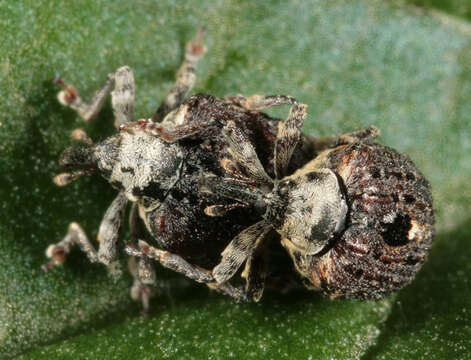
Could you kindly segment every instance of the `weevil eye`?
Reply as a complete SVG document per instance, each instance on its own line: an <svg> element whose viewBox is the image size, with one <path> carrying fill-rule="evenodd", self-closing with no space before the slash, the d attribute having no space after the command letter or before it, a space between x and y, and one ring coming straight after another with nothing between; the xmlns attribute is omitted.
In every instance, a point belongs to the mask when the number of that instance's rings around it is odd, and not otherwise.
<svg viewBox="0 0 471 360"><path fill-rule="evenodd" d="M282 181L281 181L278 188L278 192L280 196L282 196L287 195L289 191L293 189L295 186L295 185L294 181L290 180L284 180Z"/></svg>

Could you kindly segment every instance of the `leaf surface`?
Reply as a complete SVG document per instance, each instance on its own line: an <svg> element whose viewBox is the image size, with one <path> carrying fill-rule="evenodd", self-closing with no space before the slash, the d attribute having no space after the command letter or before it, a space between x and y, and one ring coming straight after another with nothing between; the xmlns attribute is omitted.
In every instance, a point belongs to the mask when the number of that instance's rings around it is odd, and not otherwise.
<svg viewBox="0 0 471 360"><path fill-rule="evenodd" d="M471 105L470 24L445 15L420 11L415 7L374 0L240 2L236 1L164 1L64 2L56 0L18 1L0 1L0 124L0 200L0 356L9 357L24 353L24 358L121 358L139 355L143 358L295 358L300 359L405 358L470 358L470 313L471 309L469 250L471 195L471 140ZM130 276L126 275L114 283L101 265L90 265L82 253L74 251L64 267L45 274L40 271L47 245L62 238L70 221L80 222L91 238L95 237L101 217L115 194L106 182L96 177L84 178L65 188L55 188L50 179L60 171L56 159L71 142L69 135L74 128L83 127L95 141L113 133L110 103L93 124L82 124L74 112L59 105L56 99L57 88L51 81L58 72L88 100L105 81L107 74L126 64L133 68L137 87L135 107L137 118L150 117L171 86L187 42L201 25L206 27L205 42L209 50L199 68L196 92L206 92L219 96L241 94L289 94L310 105L304 131L316 136L339 133L374 124L382 130L381 142L409 154L432 184L437 212L437 238L429 260L415 282L395 297L378 302L330 301L308 291L284 294L270 293L259 304L239 305L175 275L162 272L160 294L153 300L151 317L143 318L129 297ZM287 108L275 113L286 117Z"/></svg>

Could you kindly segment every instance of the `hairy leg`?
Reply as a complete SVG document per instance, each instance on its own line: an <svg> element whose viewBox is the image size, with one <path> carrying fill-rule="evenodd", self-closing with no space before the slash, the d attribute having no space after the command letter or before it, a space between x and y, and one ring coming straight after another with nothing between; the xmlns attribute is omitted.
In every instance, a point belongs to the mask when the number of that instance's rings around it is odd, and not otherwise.
<svg viewBox="0 0 471 360"><path fill-rule="evenodd" d="M133 121L134 87L134 79L132 71L128 66L123 66L113 73L109 74L105 84L94 96L90 103L87 103L82 100L76 88L66 84L61 78L56 78L54 81L64 89L58 93L58 99L60 103L71 108L77 112L82 119L86 122L93 120L98 114L102 108L108 95L115 84L115 88L112 94L112 102L115 115L115 126L117 127L123 123Z"/></svg>
<svg viewBox="0 0 471 360"><path fill-rule="evenodd" d="M321 151L337 147L337 146L357 142L369 142L374 141L376 137L380 136L380 130L372 125L369 127L346 133L338 135L315 138L313 137L308 137L308 140L313 147L316 152L321 152Z"/></svg>
<svg viewBox="0 0 471 360"><path fill-rule="evenodd" d="M247 176L259 183L266 184L272 183L272 179L266 173L252 144L240 127L237 127L233 121L228 121L222 131L229 146L229 150L234 159Z"/></svg>
<svg viewBox="0 0 471 360"><path fill-rule="evenodd" d="M296 99L290 96L282 95L274 95L264 96L256 94L248 97L245 97L240 95L236 96L230 96L224 97L225 101L235 104L248 110L256 111L260 111L274 106L289 105L294 105L299 103Z"/></svg>
<svg viewBox="0 0 471 360"><path fill-rule="evenodd" d="M138 257L143 257L155 260L165 267L180 273L195 281L206 284L211 288L226 295L229 295L237 301L243 302L248 301L248 299L244 291L234 287L228 283L220 284L216 283L215 280L210 271L191 264L180 256L151 246L141 239L138 243L139 250L131 246L126 247L126 252L130 255Z"/></svg>
<svg viewBox="0 0 471 360"><path fill-rule="evenodd" d="M264 238L272 228L266 221L261 221L244 230L232 240L222 253L222 260L213 270L213 275L218 283L223 283L229 280L237 271L240 267L249 257L253 255L258 245L262 243Z"/></svg>
<svg viewBox="0 0 471 360"><path fill-rule="evenodd" d="M263 200L264 192L257 187L234 178L223 178L215 175L202 173L199 182L199 190L203 193L210 193L235 200L243 204L256 205L259 200ZM214 205L205 208L206 214L212 216L219 216L218 210L214 209ZM214 214L212 209L216 210Z"/></svg>
<svg viewBox="0 0 471 360"><path fill-rule="evenodd" d="M101 262L108 266L114 258L116 253L116 243L118 238L121 221L127 200L121 192L112 203L106 212L100 227L98 238L100 244L98 253L80 225L73 221L69 226L66 236L59 243L50 245L46 251L46 256L51 259L48 263L41 268L45 271L49 270L56 265L62 265L66 260L67 254L69 254L72 248L76 245L87 255L91 262Z"/></svg>
<svg viewBox="0 0 471 360"><path fill-rule="evenodd" d="M141 281L140 274L141 270L139 264L141 263L135 260L137 259L131 256L128 260L128 265L129 271L133 277L133 284L130 290L130 295L133 300L141 302L143 308L142 312L144 315L148 315L150 307L150 300L153 294L153 289L149 286L145 284Z"/></svg>
<svg viewBox="0 0 471 360"><path fill-rule="evenodd" d="M134 98L135 88L133 72L129 66L123 66L116 71L114 75L115 81L115 87L111 94L112 100L112 106L115 118L115 122L114 124L116 128L125 123L132 122L134 121Z"/></svg>
<svg viewBox="0 0 471 360"><path fill-rule="evenodd" d="M51 244L46 250L46 256L51 259L48 263L41 268L45 271L47 271L58 265L62 265L65 261L73 246L78 245L82 251L86 254L91 262L98 262L98 254L82 228L78 223L72 222L69 226L66 236L61 241L56 244Z"/></svg>
<svg viewBox="0 0 471 360"><path fill-rule="evenodd" d="M108 208L100 225L97 237L99 244L98 257L99 261L106 265L108 265L116 259L117 251L117 244L119 236L119 232L122 222L128 201L124 193L119 193Z"/></svg>
<svg viewBox="0 0 471 360"><path fill-rule="evenodd" d="M165 267L177 272L181 273L191 279L201 283L206 283L214 280L210 272L206 270L190 264L180 256L151 246L146 242L142 240L138 240L138 249L131 246L126 246L126 252L130 255L139 257L143 257L155 260Z"/></svg>
<svg viewBox="0 0 471 360"><path fill-rule="evenodd" d="M161 122L165 117L168 114L173 110L180 106L188 93L194 85L196 78L196 66L199 60L202 58L206 51L206 47L202 43L202 37L204 33L204 29L199 29L196 39L187 44L184 61L177 73L175 83L166 97L157 110L152 119L155 122Z"/></svg>
<svg viewBox="0 0 471 360"><path fill-rule="evenodd" d="M64 89L58 93L58 99L60 103L75 110L84 121L88 122L94 119L102 108L107 97L114 83L114 73L108 75L108 78L103 88L96 92L91 102L87 103L82 100L76 88L70 85L68 85L60 78L56 78L54 81Z"/></svg>
<svg viewBox="0 0 471 360"><path fill-rule="evenodd" d="M246 279L246 283L245 290L249 298L256 302L258 302L262 297L265 285L267 260L268 254L268 243L271 237L269 233L265 236L257 239L254 252L247 258L244 270L242 273L242 277Z"/></svg>
<svg viewBox="0 0 471 360"><path fill-rule="evenodd" d="M137 301L141 301L144 314L148 314L149 310L149 303L153 293L152 287L156 282L156 275L154 267L150 259L146 257L130 257L128 261L128 266L131 274L134 280L131 289L131 298ZM142 221L138 213L137 205L133 204L129 215L130 233L130 244L137 246L139 239L144 238L145 236L145 231L143 227Z"/></svg>
<svg viewBox="0 0 471 360"><path fill-rule="evenodd" d="M141 119L136 122L124 124L120 126L119 130L133 134L140 133L146 133L150 135L156 136L167 142L175 142L179 140L193 135L199 132L204 128L213 124L215 122L211 119L197 123L188 123L180 125L165 126L162 124L153 122L151 119ZM181 106L173 116L180 116L179 114L185 112L187 106Z"/></svg>
<svg viewBox="0 0 471 360"><path fill-rule="evenodd" d="M275 149L275 173L277 178L281 178L285 176L288 165L292 155L300 139L302 127L307 114L307 105L299 103L296 99L290 96L280 95L265 96L253 95L247 98L242 96L226 97L225 100L249 110L258 111L275 106L286 105L291 105L290 111L287 119L278 124L278 131Z"/></svg>

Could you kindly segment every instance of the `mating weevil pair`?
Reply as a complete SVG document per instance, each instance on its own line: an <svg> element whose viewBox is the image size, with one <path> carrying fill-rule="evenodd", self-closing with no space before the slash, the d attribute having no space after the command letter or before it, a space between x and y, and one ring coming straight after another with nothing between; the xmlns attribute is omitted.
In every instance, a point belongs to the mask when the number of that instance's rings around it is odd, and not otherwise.
<svg viewBox="0 0 471 360"><path fill-rule="evenodd" d="M116 259L119 232L127 206L131 202L130 221L131 237L125 251L138 259L132 271L135 281L132 290L133 298L141 299L147 311L151 285L156 279L151 259L240 301L259 300L270 277L266 270L272 243L279 241L289 254L299 275L311 286L332 297L379 299L403 287L411 281L426 259L433 237L433 210L429 184L408 157L374 142L379 130L373 127L332 137L312 138L301 133L307 107L289 96L214 97L201 94L184 99L195 82L195 66L205 52L200 32L196 40L187 45L185 59L177 75L177 81L152 119L133 121L134 81L130 67L122 67L110 76L104 88L98 92L91 104L84 103L74 88L58 80L64 89L59 94L60 101L78 112L86 122L98 113L113 85L112 102L118 133L95 145L80 129L73 132L74 139L87 143L85 147L69 148L61 155L60 164L72 173L59 174L54 181L59 185L65 185L84 174L100 173L119 193L106 212L98 233L99 251L95 249L80 226L72 222L65 238L47 249L47 255L51 260L45 269L64 262L66 255L75 243L93 260L111 266ZM278 105L291 105L289 117L282 122L260 111ZM239 288L229 282L244 263L245 288ZM145 242L146 233L151 235L157 246Z"/></svg>

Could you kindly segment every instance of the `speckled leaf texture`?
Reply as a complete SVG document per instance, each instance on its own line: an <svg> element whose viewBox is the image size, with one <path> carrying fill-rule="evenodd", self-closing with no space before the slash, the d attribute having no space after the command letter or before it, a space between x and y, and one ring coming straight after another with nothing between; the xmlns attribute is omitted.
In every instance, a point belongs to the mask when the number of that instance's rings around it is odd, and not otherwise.
<svg viewBox="0 0 471 360"><path fill-rule="evenodd" d="M18 1L0 0L0 358L10 358L20 355L25 359L244 359L471 359L471 242L471 8L466 1L415 1L411 3L383 0L205 1L66 1L52 0ZM45 261L44 251L48 244L60 240L70 221L79 221L94 239L101 218L115 192L99 177L84 178L65 188L56 188L50 179L60 171L56 158L71 142L69 135L74 128L83 127L93 139L102 139L113 132L110 102L95 122L84 125L74 112L59 105L56 98L57 88L51 81L58 72L88 98L103 84L108 73L125 64L133 67L137 88L135 109L138 118L150 116L170 87L183 55L184 45L201 25L206 27L205 42L209 50L199 68L196 92L207 92L218 96L240 94L289 94L309 104L305 132L314 135L336 134L373 124L382 130L381 142L409 154L432 184L437 218L437 238L428 261L414 283L393 297L379 302L331 301L307 290L281 294L269 291L259 304L237 304L177 275L159 270L159 294L153 299L151 316L144 318L129 297L130 275L113 282L101 265L90 265L83 254L75 250L65 266L45 274L39 268ZM285 117L286 108L275 113Z"/></svg>

